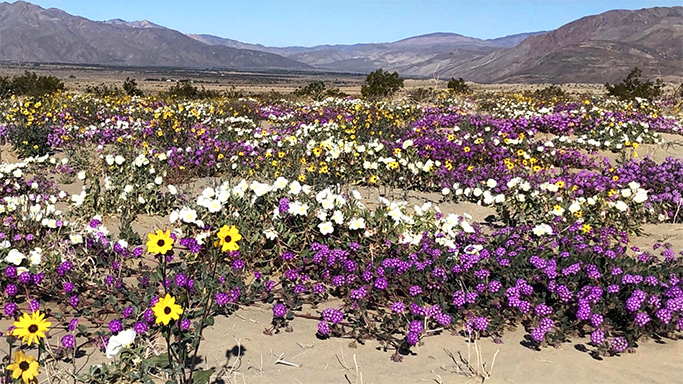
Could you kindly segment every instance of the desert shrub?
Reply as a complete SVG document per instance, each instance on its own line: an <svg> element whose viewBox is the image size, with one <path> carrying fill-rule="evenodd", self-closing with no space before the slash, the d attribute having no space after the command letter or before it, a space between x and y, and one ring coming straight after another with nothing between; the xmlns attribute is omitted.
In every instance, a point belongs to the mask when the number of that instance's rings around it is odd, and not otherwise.
<svg viewBox="0 0 683 384"><path fill-rule="evenodd" d="M9 77L4 77L0 76L0 99L9 97L12 93L12 84L11 79L7 78Z"/></svg>
<svg viewBox="0 0 683 384"><path fill-rule="evenodd" d="M385 72L381 68L367 75L366 79L361 89L362 96L366 98L378 98L391 96L401 88L403 88L403 80L395 70L393 73Z"/></svg>
<svg viewBox="0 0 683 384"><path fill-rule="evenodd" d="M12 93L16 95L24 95L34 97L38 97L59 91L64 89L64 82L53 76L39 76L34 73L36 72L30 72L26 71L22 76L14 77L12 80Z"/></svg>
<svg viewBox="0 0 683 384"><path fill-rule="evenodd" d="M662 94L663 83L660 78L654 82L650 80L643 82L640 80L642 73L640 69L636 67L629 73L627 77L623 79L621 83L612 85L607 82L605 85L608 95L616 97L623 100L630 100L637 97L651 100L652 99Z"/></svg>
<svg viewBox="0 0 683 384"><path fill-rule="evenodd" d="M99 98L106 97L113 97L121 95L122 91L117 87L113 85L109 85L102 83L98 85L94 86L86 86L85 91Z"/></svg>
<svg viewBox="0 0 683 384"><path fill-rule="evenodd" d="M347 95L342 92L336 88L327 88L323 81L312 81L305 86L297 88L294 92L295 95L301 97L309 97L314 100L320 101L328 97L343 97Z"/></svg>
<svg viewBox="0 0 683 384"><path fill-rule="evenodd" d="M16 151L17 155L21 158L40 156L47 154L50 149L48 142L51 126L45 123L40 124L28 125L21 124L10 127L9 132L9 136L12 144L12 148Z"/></svg>
<svg viewBox="0 0 683 384"><path fill-rule="evenodd" d="M420 87L410 91L408 95L409 100L413 102L420 103L428 102L433 100L436 94L433 88L426 88Z"/></svg>
<svg viewBox="0 0 683 384"><path fill-rule="evenodd" d="M457 94L468 94L472 92L471 88L466 84L465 80L461 77L456 80L457 79L453 78L449 81L447 86L450 91Z"/></svg>
<svg viewBox="0 0 683 384"><path fill-rule="evenodd" d="M127 77L122 86L127 95L132 96L143 96L144 94L142 90L137 87L137 83L135 79L131 79Z"/></svg>
<svg viewBox="0 0 683 384"><path fill-rule="evenodd" d="M207 90L203 88L200 89L195 86L189 81L185 80L179 81L165 92L165 95L173 99L198 99L213 98L220 97L220 91Z"/></svg>
<svg viewBox="0 0 683 384"><path fill-rule="evenodd" d="M561 98L566 97L566 93L561 86L555 85L551 85L541 89L537 89L532 92L528 91L524 93L536 99L546 100L556 98Z"/></svg>

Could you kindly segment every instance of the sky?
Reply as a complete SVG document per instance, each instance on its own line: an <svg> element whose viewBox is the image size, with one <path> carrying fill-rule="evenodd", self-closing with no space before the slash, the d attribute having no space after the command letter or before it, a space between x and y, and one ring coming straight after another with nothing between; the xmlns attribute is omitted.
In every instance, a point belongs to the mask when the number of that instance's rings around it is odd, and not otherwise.
<svg viewBox="0 0 683 384"><path fill-rule="evenodd" d="M413 36L437 32L451 32L477 38L488 39L519 33L554 29L579 18L615 9L638 9L659 6L681 5L682 1L616 0L427 0L282 0L201 0L187 1L165 0L31 0L30 2L44 8L55 7L72 14L94 20L123 19L129 21L144 19L186 33L210 34L249 43L258 43L269 46L310 46L324 44L345 44L390 42Z"/></svg>

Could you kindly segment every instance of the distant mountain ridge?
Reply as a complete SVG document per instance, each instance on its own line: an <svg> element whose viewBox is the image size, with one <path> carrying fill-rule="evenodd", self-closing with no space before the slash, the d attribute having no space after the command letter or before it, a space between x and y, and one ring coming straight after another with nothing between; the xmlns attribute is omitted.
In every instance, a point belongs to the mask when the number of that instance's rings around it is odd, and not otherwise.
<svg viewBox="0 0 683 384"><path fill-rule="evenodd" d="M552 31L529 32L485 40L452 33L440 32L406 38L395 42L343 45L322 45L311 47L269 47L206 34L184 34L147 20L127 21L120 19L93 21L53 8L47 9L21 1L13 3L0 3L0 62L39 62L255 70L304 70L367 73L378 68L399 72L402 76L447 78L458 77L482 83L499 82L546 83L618 81L635 66L641 68L646 76L665 76L683 79L683 7L656 7L632 11L616 10L581 18Z"/></svg>
<svg viewBox="0 0 683 384"><path fill-rule="evenodd" d="M285 57L264 52L203 44L175 30L155 26L148 22L138 22L135 27L124 21L98 22L75 16L55 8L45 9L29 3L19 1L14 3L0 3L0 61L74 63L143 66L167 66L180 67L256 69L286 69L307 70L310 66Z"/></svg>

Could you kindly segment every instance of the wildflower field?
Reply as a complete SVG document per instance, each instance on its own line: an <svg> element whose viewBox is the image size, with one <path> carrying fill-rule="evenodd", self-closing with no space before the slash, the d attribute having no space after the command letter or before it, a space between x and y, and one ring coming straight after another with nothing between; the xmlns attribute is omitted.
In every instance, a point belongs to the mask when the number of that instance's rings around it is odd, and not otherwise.
<svg viewBox="0 0 683 384"><path fill-rule="evenodd" d="M662 240L639 248L633 241L647 227L683 225L683 156L661 156L683 151L683 116L675 99L619 101L603 97L535 99L515 94L476 94L466 97L442 94L435 103L420 105L408 101L372 102L350 98L329 98L319 102L220 98L190 101L153 97L105 97L63 92L40 98L12 98L0 102L0 139L4 144L0 169L0 283L3 311L2 371L6 379L26 383L45 378L57 382L145 382L207 383L230 371L200 358L200 348L217 322L247 307L267 310L270 314L261 336L276 339L309 323L317 324L316 339L322 345L341 338L356 343L377 342L388 366L427 358L419 352L436 333L460 340L506 342L506 330L522 329L527 348L558 347L584 337L586 353L601 359L619 359L649 338L675 343L683 327L683 251Z"/></svg>

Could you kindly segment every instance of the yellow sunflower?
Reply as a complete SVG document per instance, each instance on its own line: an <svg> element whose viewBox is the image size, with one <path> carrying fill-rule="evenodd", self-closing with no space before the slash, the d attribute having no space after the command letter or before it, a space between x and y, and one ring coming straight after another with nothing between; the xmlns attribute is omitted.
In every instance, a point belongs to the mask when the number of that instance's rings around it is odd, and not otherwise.
<svg viewBox="0 0 683 384"><path fill-rule="evenodd" d="M178 320L180 315L184 312L181 306L175 303L175 298L171 296L167 293L165 297L159 299L152 309L156 317L156 323L162 323L166 326L172 320Z"/></svg>
<svg viewBox="0 0 683 384"><path fill-rule="evenodd" d="M235 251L239 250L239 246L237 243L242 237L239 232L239 231L234 225L229 227L225 224L219 231L217 235L220 241L218 245L220 245L223 252L228 251Z"/></svg>
<svg viewBox="0 0 683 384"><path fill-rule="evenodd" d="M22 314L18 321L14 322L15 329L12 331L12 335L21 338L26 343L31 346L34 342L38 343L38 337L46 338L45 332L51 327L51 322L45 321L45 314L37 311L30 315L27 313Z"/></svg>
<svg viewBox="0 0 683 384"><path fill-rule="evenodd" d="M16 351L14 358L14 363L7 366L8 370L12 371L12 376L14 380L21 378L24 383L27 384L35 379L38 374L39 364L33 356L27 356L21 351Z"/></svg>
<svg viewBox="0 0 683 384"><path fill-rule="evenodd" d="M148 233L148 241L146 244L150 253L153 253L165 255L168 251L172 250L174 241L171 236L171 230L164 231L158 229L156 233Z"/></svg>

